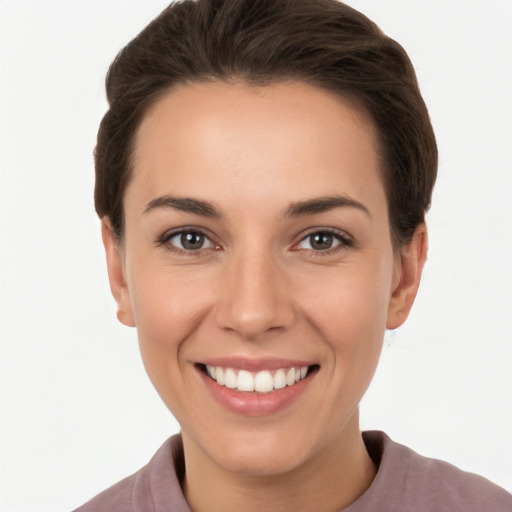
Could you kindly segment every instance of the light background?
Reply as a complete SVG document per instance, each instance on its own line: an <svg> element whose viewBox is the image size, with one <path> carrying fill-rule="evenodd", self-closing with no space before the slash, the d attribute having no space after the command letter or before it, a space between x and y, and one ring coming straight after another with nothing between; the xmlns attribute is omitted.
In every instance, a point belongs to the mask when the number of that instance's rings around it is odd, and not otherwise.
<svg viewBox="0 0 512 512"><path fill-rule="evenodd" d="M106 108L102 80L115 53L166 5L167 0L0 0L0 510L4 512L64 512L76 507L101 490L144 465L160 444L179 428L150 385L139 358L135 332L118 324L109 292L99 232L92 201L93 177L92 153L97 125ZM423 454L444 459L468 470L480 473L512 491L512 369L512 178L511 165L512 117L512 0L353 0L348 3L366 13L407 49L416 67L437 134L440 151L440 174L429 219L431 251L417 303L406 326L388 336L380 368L362 406L362 427L381 429Z"/></svg>

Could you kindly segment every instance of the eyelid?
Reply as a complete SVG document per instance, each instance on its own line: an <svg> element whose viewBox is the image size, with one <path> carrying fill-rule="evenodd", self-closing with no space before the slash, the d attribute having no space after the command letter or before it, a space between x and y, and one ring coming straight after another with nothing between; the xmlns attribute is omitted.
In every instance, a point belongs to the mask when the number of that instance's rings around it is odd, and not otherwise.
<svg viewBox="0 0 512 512"><path fill-rule="evenodd" d="M156 246L164 246L168 250L175 253L189 255L197 255L206 251L217 250L221 247L214 239L214 238L208 230L195 226L182 226L173 228L166 231L156 239ZM188 233L195 233L200 234L206 238L210 242L211 246L209 247L192 250L183 249L173 244L170 244L170 240L175 237Z"/></svg>
<svg viewBox="0 0 512 512"><path fill-rule="evenodd" d="M299 250L307 251L316 255L321 255L332 254L338 251L346 249L355 246L355 242L351 235L350 235L345 231L339 229L328 227L313 227L315 228L310 228L301 234L299 240L292 245L292 250L301 251ZM298 248L298 245L315 234L329 234L336 238L340 242L336 245L328 249L324 250L304 249Z"/></svg>

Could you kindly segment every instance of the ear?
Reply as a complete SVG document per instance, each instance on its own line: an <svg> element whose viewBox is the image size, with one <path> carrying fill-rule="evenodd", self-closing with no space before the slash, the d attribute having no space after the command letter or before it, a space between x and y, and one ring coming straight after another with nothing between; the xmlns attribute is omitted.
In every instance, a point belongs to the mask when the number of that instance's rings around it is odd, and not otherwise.
<svg viewBox="0 0 512 512"><path fill-rule="evenodd" d="M408 317L416 296L419 286L424 265L426 260L428 248L428 238L426 226L423 222L416 229L410 242L402 247L397 255L395 270L392 296L389 304L386 327L388 329L395 329L402 325Z"/></svg>
<svg viewBox="0 0 512 512"><path fill-rule="evenodd" d="M101 222L102 236L106 254L107 266L111 292L118 305L117 317L122 324L132 327L136 327L128 288L125 276L124 262L121 248L115 237L110 223L108 218L104 217Z"/></svg>

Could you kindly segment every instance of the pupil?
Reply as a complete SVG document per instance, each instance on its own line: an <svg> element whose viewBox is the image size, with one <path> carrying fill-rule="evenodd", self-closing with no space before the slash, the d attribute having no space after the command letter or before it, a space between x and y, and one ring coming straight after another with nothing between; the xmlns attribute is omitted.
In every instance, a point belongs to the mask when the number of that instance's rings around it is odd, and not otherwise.
<svg viewBox="0 0 512 512"><path fill-rule="evenodd" d="M186 249L192 250L196 250L201 248L204 242L204 235L197 233L187 233L181 235L181 240L182 246Z"/></svg>
<svg viewBox="0 0 512 512"><path fill-rule="evenodd" d="M312 236L311 246L315 249L322 250L329 249L332 245L332 239L333 239L332 235L325 233L319 233Z"/></svg>

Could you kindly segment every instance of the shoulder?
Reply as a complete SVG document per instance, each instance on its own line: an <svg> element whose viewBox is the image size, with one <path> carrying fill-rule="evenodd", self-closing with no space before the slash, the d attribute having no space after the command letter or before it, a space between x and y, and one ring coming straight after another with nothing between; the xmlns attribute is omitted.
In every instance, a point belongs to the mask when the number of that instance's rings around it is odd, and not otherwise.
<svg viewBox="0 0 512 512"><path fill-rule="evenodd" d="M128 512L133 512L133 507L131 501L131 496L134 483L137 477L144 468L142 470L126 478L102 492L82 506L75 510L75 512L105 512L109 511Z"/></svg>
<svg viewBox="0 0 512 512"><path fill-rule="evenodd" d="M374 459L379 450L381 456L377 477L368 491L369 495L376 492L382 496L390 496L390 500L395 502L393 510L414 510L427 512L440 510L449 511L479 512L496 511L512 511L512 495L483 477L463 471L446 462L422 456L409 448L393 441L381 432L369 432L364 434L368 450Z"/></svg>
<svg viewBox="0 0 512 512"><path fill-rule="evenodd" d="M512 512L512 495L503 489L484 478L478 475L463 471L449 463L440 460L424 457L405 447L398 445L397 451L403 452L403 456L408 457L408 475L406 481L406 489L410 500L420 494L428 498L433 510L458 510L468 512L481 512L495 510Z"/></svg>
<svg viewBox="0 0 512 512"><path fill-rule="evenodd" d="M177 512L190 512L181 491L178 474L183 463L181 436L175 435L168 439L159 449L147 465L132 475L122 480L104 491L73 512L153 512L161 509L159 504L173 505L173 509Z"/></svg>

